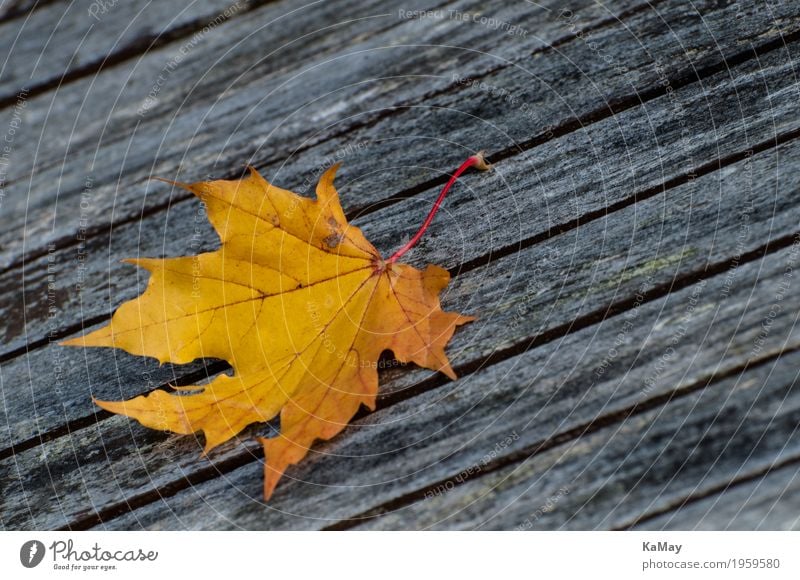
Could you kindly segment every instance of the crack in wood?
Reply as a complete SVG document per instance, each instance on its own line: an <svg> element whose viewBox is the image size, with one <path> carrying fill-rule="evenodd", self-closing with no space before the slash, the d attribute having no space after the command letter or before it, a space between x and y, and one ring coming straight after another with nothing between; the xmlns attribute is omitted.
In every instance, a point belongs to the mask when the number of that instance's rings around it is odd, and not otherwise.
<svg viewBox="0 0 800 580"><path fill-rule="evenodd" d="M32 14L37 10L58 2L62 2L64 0L34 0L33 6L28 0L14 0L11 4L0 17L0 25Z"/></svg>
<svg viewBox="0 0 800 580"><path fill-rule="evenodd" d="M700 501L723 493L738 486L743 485L790 467L800 464L800 455L787 458L768 466L742 475L722 484L716 485L697 493L691 494L673 502L662 508L648 512L627 523L612 529L622 531L634 529L638 525L676 511L684 507Z"/></svg>

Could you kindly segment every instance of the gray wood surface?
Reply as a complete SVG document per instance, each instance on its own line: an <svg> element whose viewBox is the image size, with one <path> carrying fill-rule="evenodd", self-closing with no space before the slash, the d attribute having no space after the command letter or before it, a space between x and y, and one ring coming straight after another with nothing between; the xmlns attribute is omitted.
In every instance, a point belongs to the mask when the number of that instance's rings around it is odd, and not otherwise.
<svg viewBox="0 0 800 580"><path fill-rule="evenodd" d="M682 501L687 495L730 483L732 492L740 479L748 482L775 462L800 463L800 433L796 430L800 414L800 353L793 353L717 382L695 384L690 395L675 394L669 405L624 417L612 425L494 470L484 477L466 479L462 485L453 478L411 506L398 507L390 513L364 523L362 528L465 529L602 529L621 527L648 511ZM750 517L761 516L758 528L777 529L787 515L753 508ZM728 514L735 514L744 497L727 495L715 498L728 506ZM715 529L728 527L724 514L715 515Z"/></svg>
<svg viewBox="0 0 800 580"><path fill-rule="evenodd" d="M404 8L437 8L440 17L407 18L386 1L327 1L303 8L286 1L244 3L230 18L202 30L228 3L128 5L115 14L129 14L104 32L76 12L87 6L45 2L30 14L0 18L0 29L21 32L0 76L0 131L19 121L2 184L0 245L0 522L2 528L242 528L246 529L367 528L681 528L788 529L798 526L790 491L796 487L798 327L797 265L800 261L800 154L797 73L800 9L796 3L636 1L574 1L566 15L562 3L451 1L432 7L420 1ZM236 176L249 161L277 184L309 194L319 173L334 160L344 161L337 182L345 210L382 252L390 252L411 235L447 176L468 153L486 147L496 169L463 176L410 262L443 264L455 276L443 299L446 308L477 315L478 321L459 330L448 349L458 382L386 359L377 413L364 413L338 438L317 446L303 463L290 469L268 505L261 495L261 450L251 436L272 433L279 425L256 425L206 458L199 457L202 440L156 432L93 408L90 397L127 398L165 385L198 383L228 368L220 360L175 367L110 350L61 348L56 341L104 323L119 304L142 291L147 275L118 261L123 257L184 255L216 247L216 237L190 196L147 178L154 175L188 180ZM448 16L448 10L485 14L526 30L514 35ZM32 93L17 100L18 74L30 75ZM164 79L151 106L141 109L159 74ZM25 65L37 52L43 55L37 68Z"/></svg>
<svg viewBox="0 0 800 580"><path fill-rule="evenodd" d="M126 57L135 57L154 45L191 35L210 23L229 8L231 14L248 9L249 3L243 0L237 5L235 0L192 0L188 3L169 0L137 2L97 2L93 0L80 0L72 2L56 2L45 5L16 20L0 24L0 54L5 55L0 71L0 103L12 101L21 89L31 92L57 87L64 77L87 76Z"/></svg>
<svg viewBox="0 0 800 580"><path fill-rule="evenodd" d="M653 530L689 529L694 530L800 530L800 506L798 502L800 486L800 466L793 461L787 464L758 477L740 483L730 488L724 488L724 493L711 493L696 498L665 514L637 524L634 529Z"/></svg>
<svg viewBox="0 0 800 580"><path fill-rule="evenodd" d="M0 22L4 22L25 16L31 13L35 10L45 5L49 2L57 1L59 0L2 0L0 3Z"/></svg>

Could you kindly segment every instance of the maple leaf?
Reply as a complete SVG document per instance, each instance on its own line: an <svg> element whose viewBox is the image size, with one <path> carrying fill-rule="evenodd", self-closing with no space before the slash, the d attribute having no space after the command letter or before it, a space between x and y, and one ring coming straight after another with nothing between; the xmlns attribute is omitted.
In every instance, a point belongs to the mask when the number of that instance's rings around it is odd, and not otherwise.
<svg viewBox="0 0 800 580"><path fill-rule="evenodd" d="M362 404L374 411L378 385L377 362L384 350L391 350L398 362L412 362L456 378L443 349L458 326L474 318L441 311L439 294L449 281L449 272L432 264L421 270L392 260L385 261L357 227L348 224L333 183L338 164L321 175L314 201L270 184L251 166L249 176L235 181L222 180L179 185L194 193L206 206L208 217L221 238L221 247L215 251L187 257L125 260L151 272L147 288L138 298L122 304L105 327L61 344L77 346L116 347L135 355L152 356L161 362L186 363L202 357L228 360L234 375L220 375L204 386L174 387L175 393L159 390L122 402L95 401L101 408L134 418L147 427L184 434L204 432L206 452L233 437L249 424L267 421L280 414L280 435L261 440L266 454L264 496L268 500L285 468L302 460L315 440L332 438L344 428ZM470 164L483 169L483 158Z"/></svg>

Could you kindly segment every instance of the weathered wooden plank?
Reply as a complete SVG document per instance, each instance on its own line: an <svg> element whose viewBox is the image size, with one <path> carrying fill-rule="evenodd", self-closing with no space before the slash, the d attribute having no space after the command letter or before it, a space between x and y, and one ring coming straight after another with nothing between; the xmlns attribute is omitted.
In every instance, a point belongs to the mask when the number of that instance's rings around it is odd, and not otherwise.
<svg viewBox="0 0 800 580"><path fill-rule="evenodd" d="M56 2L59 0L2 0L0 3L0 21L4 22L10 20L24 16L45 5L52 2Z"/></svg>
<svg viewBox="0 0 800 580"><path fill-rule="evenodd" d="M141 182L152 173L179 178L186 176L186 145L191 144L192 167L203 167L202 172L227 173L247 160L266 166L271 175L281 170L290 142L292 150L331 136L354 122L373 121L394 117L385 107L397 107L398 92L413 91L407 99L412 105L425 95L425 105L455 105L512 132L504 136L499 131L493 146L515 147L528 138L546 138L548 126L570 127L608 112L608 104L634 106L654 84L673 88L692 81L699 71L725 69L722 55L751 50L729 34L733 7L710 2L697 7L704 15L689 13L682 4L669 4L657 13L649 10L634 13L627 25L597 31L596 43L577 40L554 50L534 54L535 71L518 62L484 78L492 86L509 91L509 100L478 89L466 105L458 95L468 87L452 79L454 69L471 75L470 68L455 65L476 58L472 50L440 48L434 53L403 45L389 50L363 51L384 38L377 36L358 51L359 67L330 67L329 75L300 75L262 104L264 93L272 89L255 82L215 104L213 111L204 105L186 108L165 133L164 123L138 129L131 139L109 144L99 150L70 156L70 171L64 172L62 164L38 171L24 184L28 192L50 194L29 200L26 228L29 240L74 239L75 225L83 214L73 200L85 184L86 168L94 175L91 205L82 212L91 224L107 223L110 200L114 199L116 220L130 220L142 212ZM394 155L383 160L373 155L372 177L381 176L381 189L363 181L346 201L348 207L368 205L383 198L386 190L395 191L416 187L430 178ZM783 36L798 31L797 7L786 4L770 14L746 6L748 33L760 38L760 46L779 46ZM434 125L424 124L425 134L473 147L486 141L486 123L465 117L453 128L448 115ZM437 155L434 166L425 150L424 166L447 171L464 152L455 150ZM169 199L169 189L157 186L147 190L146 208L160 207ZM0 237L10 263L18 259L22 239ZM54 223L52 212L52 184L56 182L62 195L73 192L60 206ZM389 124L383 138L409 136L409 125ZM623 59L612 67L596 47L612 48ZM433 104L428 95L438 89L449 89ZM344 152L353 139L342 138L336 150ZM311 168L325 162L322 156L305 163ZM522 114L521 103L526 103L535 114ZM430 82L418 83L419 75L432 75ZM303 103L297 103L297 92L308 96ZM365 95L369 95L368 113L363 113ZM619 65L629 68L630 74L620 75ZM303 182L310 174L306 172L293 178ZM227 134L224 142L209 136ZM379 79L374 83L362 83L371 76ZM564 31L570 31L569 23L561 21ZM404 28L397 26L391 32L398 35ZM313 101L313 107L297 108Z"/></svg>
<svg viewBox="0 0 800 580"><path fill-rule="evenodd" d="M221 365L212 361L198 361L186 366L158 365L157 361L113 351L98 354L72 352L54 342L45 348L9 363L0 363L0 457L19 452L74 429L89 425L106 414L92 403L93 397L103 400L118 398L122 392L133 397L144 389L150 390L171 385L202 383L219 372Z"/></svg>
<svg viewBox="0 0 800 580"><path fill-rule="evenodd" d="M510 464L488 474L454 480L430 491L424 499L358 526L369 529L521 529L542 530L565 529L607 529L620 526L658 506L668 505L696 491L724 484L746 473L760 470L787 457L800 458L800 433L796 428L800 415L800 353L794 353L701 389L669 404L631 417L547 451ZM746 521L774 529L786 516L745 506L726 493L719 497L720 504L745 510ZM674 529L688 529L703 521L688 514L677 515ZM796 502L773 495L772 502L780 502L779 512ZM769 501L769 496L761 496L762 501Z"/></svg>
<svg viewBox="0 0 800 580"><path fill-rule="evenodd" d="M794 111L798 88L782 51L777 51L705 80L704 86L691 85L650 102L646 108L635 108L561 137L548 144L504 161L493 176L480 176L480 194L461 189L452 193L446 205L448 212L439 217L416 254L451 268L559 229L570 222L650 191L704 166L715 168L721 157L747 153L758 141L767 142L797 129L800 123ZM179 255L211 247L214 237L195 203L176 204L167 215L158 214L113 230L113 238L92 237L83 247L56 250L26 267L23 293L18 292L17 270L0 276L0 303L7 305L0 327L4 337L4 354L19 349L52 333L97 322L119 303L138 294L135 270L115 260L132 255ZM425 210L419 208L420 198L431 199L435 191L429 190L421 197L356 221L383 252L393 249L397 239L411 234ZM338 182L343 197L350 197L364 186L357 180L348 180L347 168ZM359 171L367 171L369 155L348 160ZM114 258L110 263L89 258L107 252ZM682 122L674 122L675 106L680 106ZM454 239L452 231L471 233ZM25 321L19 319L24 307ZM746 127L740 119L749 118Z"/></svg>
<svg viewBox="0 0 800 580"><path fill-rule="evenodd" d="M796 463L791 463L761 477L757 477L701 499L684 505L675 510L636 525L634 529L653 530L796 530L800 529L800 469Z"/></svg>
<svg viewBox="0 0 800 580"><path fill-rule="evenodd" d="M211 32L166 76L163 68L175 60L175 47L149 53L131 70L114 70L68 88L65 95L53 100L40 99L27 105L38 112L31 125L35 135L42 124L41 138L18 142L15 167L9 168L11 181L31 172L29 159L37 164L32 178L13 185L14 195L5 203L18 217L32 211L28 225L53 218L54 182L62 198L83 188L88 173L99 186L93 190L93 203L83 211L107 224L111 199L158 170L151 153L191 144L196 162L202 154L205 163L222 150L238 151L236 159L211 161L202 171L232 171L257 150L264 156L267 145L282 157L309 140L318 140L321 126L337 132L350 116L372 107L372 116L381 116L380 106L397 105L399 97L420 96L452 82L447 73L453 65L473 75L512 58L517 60L546 43L569 35L553 9L526 36L499 35L495 29L454 19L416 19L404 17L407 12L428 7L420 0L412 1L400 11L387 13L385 3L323 4L324 10L315 5L309 19L286 13L291 3L264 8L246 19L237 19ZM543 9L520 3L508 8L497 0L487 5L471 0L446 7L466 14L488 10L499 20L518 19L521 12L541 13ZM583 0L576 5L577 26L613 16L605 7ZM470 49L450 49L452 56L428 54L416 44L430 44L428 51L448 51L436 45L454 43ZM140 115L143 104L157 80L158 84L157 105ZM166 201L163 189L152 193L147 207ZM111 180L122 179L118 193L108 189ZM613 3L624 10L632 0L619 0ZM56 223L67 217L63 202ZM354 38L359 41L342 54L342 48ZM110 160L124 150L124 163ZM418 83L420 70L426 74L426 83ZM143 153L150 168L143 173ZM59 106L59 114L52 114L51 106ZM246 132L245 143L234 142L242 136ZM181 103L178 112L171 103Z"/></svg>
<svg viewBox="0 0 800 580"><path fill-rule="evenodd" d="M235 15L247 11L249 4L248 0L195 0L188 2L168 1L136 3L130 2L101 2L90 0L75 2L57 2L38 9L25 18L0 24L0 54L5 55L0 71L0 104L12 100L20 90L43 86L56 87L63 76L70 76L83 70L91 75L106 62L110 63L120 58L133 57L168 39L190 36L216 20L214 26Z"/></svg>
<svg viewBox="0 0 800 580"><path fill-rule="evenodd" d="M680 391L706 382L710 376L736 372L751 354L767 359L782 349L800 346L795 312L781 311L766 336L760 335L776 293L784 282L784 268L800 259L800 244L739 267L732 288L725 273L618 316L512 358L450 384L379 411L362 420L345 435L318 447L314 455L292 470L266 506L260 498L260 470L256 461L205 482L198 482L172 496L149 496L150 502L127 514L105 522L106 528L234 528L257 529L319 528L360 514L390 510L399 497L424 497L425 492L459 476L463 479L478 478L475 466L493 467L517 456L527 457L533 449L581 437L588 425L618 421L637 405L659 405L686 395ZM768 413L772 407L765 405L758 412Z"/></svg>
<svg viewBox="0 0 800 580"><path fill-rule="evenodd" d="M731 256L731 247L713 246L714 237L731 238L741 233L744 219L754 235L744 237L738 251L743 254L764 243L754 232L772 229L775 234L797 227L797 214L791 210L791 193L799 184L784 179L793 172L780 172L780 181L769 181L774 169L772 152L765 152L726 170L721 183L717 174L708 175L673 190L670 203L678 207L696 205L690 216L664 207L664 200L654 198L616 213L612 222L596 221L551 239L546 246L533 247L459 276L446 300L456 309L479 314L481 322L457 334L449 351L455 364L463 369L505 349L513 350L522 341L582 317L603 316L611 303L665 285ZM200 477L210 466L196 456L202 446L192 438L172 438L169 444L162 434L154 434L117 416L74 436L49 443L41 450L31 449L13 459L25 467L25 493L44 496L29 502L41 508L35 524L43 528L64 524L63 513L84 516L88 505L100 506L120 501L116 480L123 481L128 494L147 493L155 487L175 485L176 459L181 473L191 478ZM47 504L53 491L41 482L41 467L35 467L40 452L47 452L49 469L61 477L58 489L66 504L53 511ZM396 393L431 375L423 370L384 382L384 389ZM247 461L249 453L230 445L213 456L220 463ZM781 148L781 158L800 160L800 142L794 142ZM777 324L770 340L783 340L791 329ZM774 199L787 199L776 214L787 220L782 224L773 218ZM117 451L111 465L98 450L107 445ZM736 269L725 276L729 285L741 283ZM764 187L748 189L754 175L764 179ZM26 501L18 497L10 505L24 506ZM738 191L743 204L731 202ZM166 446L174 444L175 453L165 453ZM748 209L746 217L740 212L744 204ZM592 336L590 329L580 336ZM76 455L74 445L83 449ZM577 341L572 348L583 348ZM749 322L755 327L760 319Z"/></svg>

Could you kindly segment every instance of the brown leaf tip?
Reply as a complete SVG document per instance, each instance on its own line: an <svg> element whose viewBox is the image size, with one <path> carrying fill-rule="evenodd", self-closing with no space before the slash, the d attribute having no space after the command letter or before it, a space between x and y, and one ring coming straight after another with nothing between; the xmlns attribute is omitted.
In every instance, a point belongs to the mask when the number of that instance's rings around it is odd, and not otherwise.
<svg viewBox="0 0 800 580"><path fill-rule="evenodd" d="M473 167L478 170L483 171L491 170L494 166L488 162L486 158L485 150L481 150L471 157L474 159Z"/></svg>

